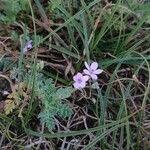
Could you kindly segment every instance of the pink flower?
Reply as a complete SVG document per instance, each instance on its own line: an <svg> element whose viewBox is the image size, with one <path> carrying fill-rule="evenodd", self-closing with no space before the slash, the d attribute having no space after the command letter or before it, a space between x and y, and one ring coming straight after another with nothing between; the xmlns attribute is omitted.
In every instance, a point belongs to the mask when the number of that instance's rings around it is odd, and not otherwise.
<svg viewBox="0 0 150 150"><path fill-rule="evenodd" d="M23 50L23 53L26 53L28 50L29 49L33 48L32 47L32 40L29 40L26 44Z"/></svg>
<svg viewBox="0 0 150 150"><path fill-rule="evenodd" d="M90 76L93 80L97 80L98 76L97 78L97 75L102 73L104 71L102 69L98 69L98 63L96 62L94 62L90 65L87 64L87 62L85 62L85 65L87 69L84 69L83 71L85 74Z"/></svg>
<svg viewBox="0 0 150 150"><path fill-rule="evenodd" d="M73 78L74 82L75 81L73 85L75 87L73 88L80 89L81 89L85 87L86 85L86 80L87 82L89 78L90 77L85 75L84 77L81 73L77 73Z"/></svg>

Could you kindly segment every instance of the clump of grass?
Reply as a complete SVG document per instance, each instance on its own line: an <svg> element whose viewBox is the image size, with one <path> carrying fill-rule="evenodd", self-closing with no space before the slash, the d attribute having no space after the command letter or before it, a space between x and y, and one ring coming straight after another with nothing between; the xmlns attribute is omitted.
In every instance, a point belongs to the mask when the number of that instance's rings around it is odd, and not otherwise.
<svg viewBox="0 0 150 150"><path fill-rule="evenodd" d="M134 0L99 1L101 0L78 1L56 0L44 1L34 0L36 1L23 0L22 2L18 1L14 1L12 6L9 1L4 1L1 10L1 17L0 32L0 43L4 49L1 50L0 65L1 72L9 77L13 86L12 91L15 86L26 81L25 95L21 95L22 90L18 85L16 98L19 102L18 105L8 116L3 112L0 113L0 127L1 135L0 148L5 149L31 148L40 149L78 149L149 149L149 125L150 121L149 110L150 103L149 98L150 79L149 52L150 41L149 26L149 2ZM72 86L72 79L74 74L82 70L85 61L90 62L96 61L104 71L99 77L97 83L88 86L83 90L70 90L68 87ZM33 48L24 53L23 49L26 43L30 38L33 42ZM39 73L43 74L41 79L36 77ZM53 78L54 83L46 79ZM1 105L5 103L6 99L3 99ZM13 9L6 9L11 5ZM10 11L13 16L9 16ZM63 102L62 99L68 99ZM29 10L23 9L27 7ZM19 6L19 9L14 9ZM39 118L41 118L42 124Z"/></svg>

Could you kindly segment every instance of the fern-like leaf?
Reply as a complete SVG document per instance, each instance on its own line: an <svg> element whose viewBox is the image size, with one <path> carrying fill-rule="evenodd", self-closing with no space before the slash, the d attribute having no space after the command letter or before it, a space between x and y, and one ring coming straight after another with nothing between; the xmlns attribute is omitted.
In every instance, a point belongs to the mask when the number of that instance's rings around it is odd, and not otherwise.
<svg viewBox="0 0 150 150"><path fill-rule="evenodd" d="M56 92L54 96L55 99L65 99L71 96L71 94L73 91L73 89L69 87L70 88L59 88Z"/></svg>
<svg viewBox="0 0 150 150"><path fill-rule="evenodd" d="M55 126L55 120L56 116L58 116L64 119L64 118L68 117L72 114L72 110L71 109L68 105L64 104L62 100L67 98L70 97L73 90L71 87L63 88L56 88L52 80L53 79L47 79L47 81L44 77L40 79L41 75L39 76L37 76L36 83L36 88L38 92L36 92L41 94L39 95L41 98L43 103L44 111L40 113L38 117L39 117L42 123L46 124L47 127L51 129L53 129Z"/></svg>

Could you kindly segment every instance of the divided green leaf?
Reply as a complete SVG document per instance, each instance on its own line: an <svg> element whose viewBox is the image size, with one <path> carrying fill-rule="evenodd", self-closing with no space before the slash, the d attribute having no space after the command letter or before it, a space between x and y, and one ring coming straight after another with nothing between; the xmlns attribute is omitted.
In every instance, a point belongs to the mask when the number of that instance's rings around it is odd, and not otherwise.
<svg viewBox="0 0 150 150"><path fill-rule="evenodd" d="M45 79L45 78L42 74L38 74L38 75L36 78L36 85L35 85L37 96L41 98L39 99L42 99L43 107L43 111L39 114L38 118L39 117L42 123L46 124L47 127L51 129L53 129L55 126L55 122L56 116L61 118L64 119L72 114L72 110L64 101L65 99L70 97L72 92L75 91L70 87L63 88L59 88L55 87L55 84L54 84L52 79Z"/></svg>

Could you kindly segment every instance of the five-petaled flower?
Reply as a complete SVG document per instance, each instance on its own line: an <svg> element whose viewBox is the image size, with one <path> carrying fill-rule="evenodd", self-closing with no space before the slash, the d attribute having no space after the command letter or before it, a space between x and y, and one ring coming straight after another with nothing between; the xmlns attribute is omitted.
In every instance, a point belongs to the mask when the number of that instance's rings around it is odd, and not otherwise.
<svg viewBox="0 0 150 150"><path fill-rule="evenodd" d="M32 47L32 40L29 40L26 44L23 50L23 53L26 53L28 49L31 49Z"/></svg>
<svg viewBox="0 0 150 150"><path fill-rule="evenodd" d="M82 73L77 73L73 78L74 82L75 81L73 85L75 87L73 88L79 89L83 89L86 85L86 81L88 81L89 77L90 76L84 75L80 74Z"/></svg>
<svg viewBox="0 0 150 150"><path fill-rule="evenodd" d="M97 78L97 75L102 73L104 71L102 69L98 69L98 63L96 62L94 62L90 65L89 66L87 62L85 62L86 69L83 70L84 74L85 74L91 77L93 80L97 80L98 76Z"/></svg>

